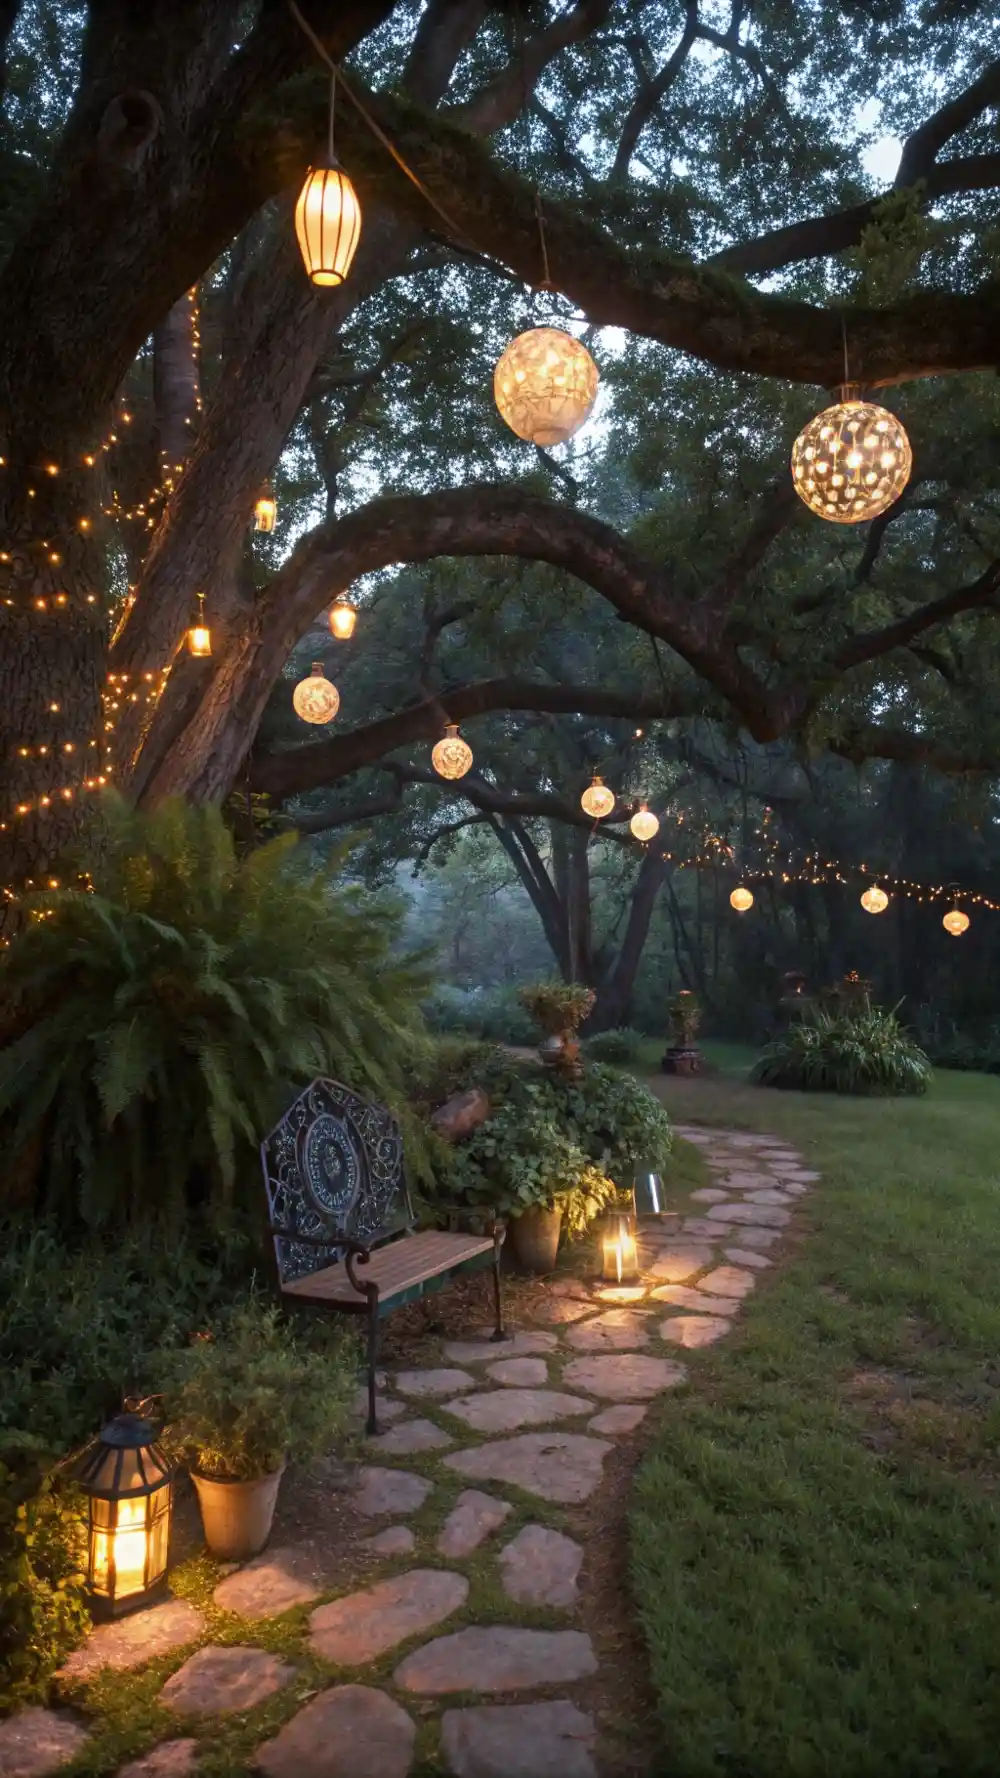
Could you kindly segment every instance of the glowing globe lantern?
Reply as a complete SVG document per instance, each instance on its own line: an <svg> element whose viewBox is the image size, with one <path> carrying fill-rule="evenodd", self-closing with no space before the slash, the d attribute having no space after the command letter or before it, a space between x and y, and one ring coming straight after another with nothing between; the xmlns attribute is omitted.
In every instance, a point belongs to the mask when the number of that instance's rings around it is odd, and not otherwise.
<svg viewBox="0 0 1000 1778"><path fill-rule="evenodd" d="M256 501L254 509L254 527L256 531L268 533L274 531L276 520L276 501L270 483L266 483Z"/></svg>
<svg viewBox="0 0 1000 1778"><path fill-rule="evenodd" d="M331 632L337 639L344 640L349 639L353 634L357 619L357 610L342 593L329 608L329 624Z"/></svg>
<svg viewBox="0 0 1000 1778"><path fill-rule="evenodd" d="M340 696L335 686L326 679L322 662L314 662L310 674L296 685L293 694L293 706L297 715L304 721L314 724L325 724L334 719L340 707Z"/></svg>
<svg viewBox="0 0 1000 1778"><path fill-rule="evenodd" d="M473 754L471 749L461 737L457 725L446 725L444 736L435 744L431 755L433 767L439 776L447 780L458 780L467 774L473 763Z"/></svg>
<svg viewBox="0 0 1000 1778"><path fill-rule="evenodd" d="M562 330L543 326L517 336L504 351L494 371L494 394L501 417L519 437L538 446L552 446L566 441L580 429L594 408L600 375L590 354L580 341Z"/></svg>
<svg viewBox="0 0 1000 1778"><path fill-rule="evenodd" d="M870 520L887 509L903 493L912 469L912 452L904 427L892 413L877 404L859 399L854 385L843 386L839 401L816 416L799 435L792 449L791 466L795 490L815 514L834 522L851 524Z"/></svg>
<svg viewBox="0 0 1000 1778"><path fill-rule="evenodd" d="M94 1616L114 1619L153 1601L163 1590L167 1571L172 1495L172 1471L158 1446L153 1426L138 1414L127 1412L116 1417L106 1426L80 1462L77 1480L89 1499L88 1548L86 1587Z"/></svg>
<svg viewBox="0 0 1000 1778"><path fill-rule="evenodd" d="M596 820L605 819L615 807L615 798L613 793L603 782L599 775L594 775L591 784L581 795L581 806L586 814Z"/></svg>
<svg viewBox="0 0 1000 1778"><path fill-rule="evenodd" d="M970 917L956 906L944 915L942 922L944 929L952 936L961 936L967 931L970 925Z"/></svg>
<svg viewBox="0 0 1000 1778"><path fill-rule="evenodd" d="M302 258L311 282L316 286L329 287L340 285L346 278L359 241L361 224L361 208L353 184L338 165L329 166L309 170L300 192L295 209L295 227Z"/></svg>
<svg viewBox="0 0 1000 1778"><path fill-rule="evenodd" d="M734 910L740 913L748 911L753 906L754 897L751 891L744 886L739 885L730 893L729 901Z"/></svg>
<svg viewBox="0 0 1000 1778"><path fill-rule="evenodd" d="M632 834L641 842L648 842L655 836L659 829L659 821L656 815L648 809L645 802L630 820L630 827Z"/></svg>
<svg viewBox="0 0 1000 1778"><path fill-rule="evenodd" d="M602 1279L620 1284L636 1280L639 1276L639 1271L635 1214L629 1210L612 1210L605 1216L602 1234Z"/></svg>
<svg viewBox="0 0 1000 1778"><path fill-rule="evenodd" d="M889 901L888 894L876 884L869 888L861 895L860 900L861 905L865 911L873 915L881 914L887 908Z"/></svg>

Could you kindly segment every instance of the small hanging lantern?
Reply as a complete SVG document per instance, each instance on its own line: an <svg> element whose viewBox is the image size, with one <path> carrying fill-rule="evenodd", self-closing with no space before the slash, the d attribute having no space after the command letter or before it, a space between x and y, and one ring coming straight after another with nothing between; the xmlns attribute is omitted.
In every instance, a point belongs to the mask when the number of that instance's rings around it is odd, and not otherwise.
<svg viewBox="0 0 1000 1778"><path fill-rule="evenodd" d="M740 913L748 911L754 905L754 897L751 891L743 885L739 885L730 893L729 901L734 910Z"/></svg>
<svg viewBox="0 0 1000 1778"><path fill-rule="evenodd" d="M461 736L457 724L447 724L443 737L434 745L431 757L433 767L440 777L452 781L460 779L467 774L473 763L473 752Z"/></svg>
<svg viewBox="0 0 1000 1778"><path fill-rule="evenodd" d="M956 905L944 915L942 922L944 929L952 936L961 936L967 931L970 925L970 917Z"/></svg>
<svg viewBox="0 0 1000 1778"><path fill-rule="evenodd" d="M539 326L517 336L507 347L494 369L494 396L502 419L521 438L540 447L564 443L577 432L591 414L597 395L600 373L585 346L573 336L560 329Z"/></svg>
<svg viewBox="0 0 1000 1778"><path fill-rule="evenodd" d="M94 1616L113 1619L152 1602L164 1590L168 1559L172 1496L172 1472L156 1441L154 1426L138 1414L125 1411L109 1423L83 1457L78 1472L78 1483L89 1498L89 1528L86 1588Z"/></svg>
<svg viewBox="0 0 1000 1778"><path fill-rule="evenodd" d="M885 911L889 902L889 895L876 884L867 889L860 897L860 903L864 910L870 914L877 915Z"/></svg>
<svg viewBox="0 0 1000 1778"><path fill-rule="evenodd" d="M656 815L648 809L647 805L644 801L631 819L630 824L631 831L638 840L645 843L651 840L659 830L659 821Z"/></svg>
<svg viewBox="0 0 1000 1778"><path fill-rule="evenodd" d="M199 608L197 622L187 630L187 647L192 656L202 658L212 656L211 633L204 620L204 593L198 593Z"/></svg>
<svg viewBox="0 0 1000 1778"><path fill-rule="evenodd" d="M666 1197L661 1176L657 1173L649 1171L636 1175L633 1186L633 1201L637 1217L648 1216L661 1217L667 1215Z"/></svg>
<svg viewBox="0 0 1000 1778"><path fill-rule="evenodd" d="M329 616L329 624L331 632L337 639L348 640L353 634L357 619L357 610L344 594L340 594L330 607Z"/></svg>
<svg viewBox="0 0 1000 1778"><path fill-rule="evenodd" d="M296 685L293 692L293 706L297 715L304 721L314 724L325 724L336 718L340 705L340 695L336 688L325 676L323 662L313 662L310 674Z"/></svg>
<svg viewBox="0 0 1000 1778"><path fill-rule="evenodd" d="M793 484L801 499L819 516L837 523L856 523L870 520L885 510L900 496L909 479L912 467L912 452L907 435L899 419L880 405L859 399L857 386L846 382L840 389L837 403L818 414L796 438L791 457Z"/></svg>
<svg viewBox="0 0 1000 1778"><path fill-rule="evenodd" d="M620 1284L638 1280L639 1272L635 1214L629 1209L609 1211L604 1220L602 1235L602 1276L604 1280Z"/></svg>
<svg viewBox="0 0 1000 1778"><path fill-rule="evenodd" d="M270 482L267 481L256 500L254 508L254 529L259 532L269 533L274 530L276 521L276 502Z"/></svg>
<svg viewBox="0 0 1000 1778"><path fill-rule="evenodd" d="M336 74L331 77L327 161L325 166L309 169L295 207L295 227L302 258L311 282L321 288L341 285L346 278L359 241L361 224L361 208L353 183L339 166L334 151L334 120Z"/></svg>
<svg viewBox="0 0 1000 1778"><path fill-rule="evenodd" d="M596 820L605 819L615 807L615 795L604 783L600 776L595 774L590 785L581 795L581 806L586 814Z"/></svg>

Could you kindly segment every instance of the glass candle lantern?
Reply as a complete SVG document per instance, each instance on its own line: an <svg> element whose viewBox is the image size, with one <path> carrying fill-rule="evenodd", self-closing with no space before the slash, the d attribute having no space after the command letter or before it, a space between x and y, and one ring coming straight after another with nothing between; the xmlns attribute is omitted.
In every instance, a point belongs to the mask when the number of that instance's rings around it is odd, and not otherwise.
<svg viewBox="0 0 1000 1778"><path fill-rule="evenodd" d="M664 1216L668 1214L665 1193L662 1179L659 1174L651 1171L636 1174L633 1187L633 1199L637 1216Z"/></svg>
<svg viewBox="0 0 1000 1778"><path fill-rule="evenodd" d="M97 1618L116 1618L155 1601L165 1589L172 1503L172 1471L157 1443L153 1425L136 1413L124 1412L111 1421L85 1453L78 1471L78 1482L89 1498L88 1561L86 1587L92 1612Z"/></svg>
<svg viewBox="0 0 1000 1778"><path fill-rule="evenodd" d="M611 1210L604 1220L602 1240L602 1276L604 1280L620 1284L635 1281L639 1276L635 1214L630 1210Z"/></svg>

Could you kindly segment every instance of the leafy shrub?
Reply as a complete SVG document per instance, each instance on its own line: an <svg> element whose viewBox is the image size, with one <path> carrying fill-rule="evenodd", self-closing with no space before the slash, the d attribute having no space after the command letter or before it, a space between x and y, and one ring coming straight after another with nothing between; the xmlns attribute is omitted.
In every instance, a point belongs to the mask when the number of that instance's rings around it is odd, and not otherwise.
<svg viewBox="0 0 1000 1778"><path fill-rule="evenodd" d="M965 1029L934 1007L920 1007L914 1021L918 1039L933 1066L957 1070L1000 1074L1000 1023L993 1021L977 1021Z"/></svg>
<svg viewBox="0 0 1000 1778"><path fill-rule="evenodd" d="M283 836L240 859L219 811L172 802L149 816L110 804L106 845L94 867L95 893L53 892L34 911L41 916L16 938L0 967L6 1045L0 1051L0 1131L6 1152L27 1167L36 1201L93 1227L156 1216L176 1224L198 1203L217 1215L232 1206L241 1177L260 1198L254 1147L296 1086L327 1072L400 1108L404 1059L422 1039L417 998L427 984L413 961L390 956L399 921L357 889L333 888L328 870L307 876L292 858L295 835Z"/></svg>
<svg viewBox="0 0 1000 1778"><path fill-rule="evenodd" d="M588 1058L603 1063L621 1065L636 1061L639 1056L643 1039L641 1033L628 1026L598 1033L584 1041L584 1049Z"/></svg>
<svg viewBox="0 0 1000 1778"><path fill-rule="evenodd" d="M752 1070L751 1079L762 1085L808 1091L830 1091L844 1094L867 1095L923 1094L931 1078L930 1060L889 1011L865 1004L861 1007L833 1012L817 1007L809 1018L795 1024L769 1044Z"/></svg>
<svg viewBox="0 0 1000 1778"><path fill-rule="evenodd" d="M690 990L680 990L668 1004L670 1042L674 1048L689 1048L693 1046L702 1021L703 1009L698 997Z"/></svg>
<svg viewBox="0 0 1000 1778"><path fill-rule="evenodd" d="M581 984L560 982L549 982L526 987L520 990L518 998L534 1022L548 1035L575 1033L594 1005L596 997L592 990Z"/></svg>
<svg viewBox="0 0 1000 1778"><path fill-rule="evenodd" d="M464 990L442 983L424 1004L424 1012L431 1030L443 1033L465 1033L475 1039L522 1046L535 1044L537 1037L534 1023L519 1002L515 990L506 988Z"/></svg>
<svg viewBox="0 0 1000 1778"><path fill-rule="evenodd" d="M82 1497L65 1473L44 1469L36 1442L18 1435L0 1433L0 1709L8 1708L29 1695L81 1639L89 1619L83 1592L86 1555L85 1515Z"/></svg>
<svg viewBox="0 0 1000 1778"><path fill-rule="evenodd" d="M330 1330L325 1350L307 1349L275 1306L253 1296L223 1319L216 1328L198 1333L187 1347L163 1354L159 1368L165 1379L166 1445L201 1475L224 1479L255 1479L279 1469L288 1456L306 1462L331 1446L346 1427L357 1382L357 1363L353 1344L335 1330Z"/></svg>

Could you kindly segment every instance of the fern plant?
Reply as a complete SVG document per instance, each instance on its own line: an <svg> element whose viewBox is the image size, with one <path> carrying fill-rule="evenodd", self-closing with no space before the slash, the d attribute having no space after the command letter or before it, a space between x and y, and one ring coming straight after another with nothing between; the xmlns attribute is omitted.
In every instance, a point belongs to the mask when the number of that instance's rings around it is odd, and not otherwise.
<svg viewBox="0 0 1000 1778"><path fill-rule="evenodd" d="M756 1083L773 1087L863 1095L923 1094L933 1073L927 1056L899 1023L894 1013L866 1003L861 1006L835 1012L820 1008L771 1042L755 1065L751 1077Z"/></svg>
<svg viewBox="0 0 1000 1778"><path fill-rule="evenodd" d="M97 1227L118 1220L179 1219L197 1205L217 1216L261 1191L254 1147L297 1085L327 1073L401 1110L405 1063L424 1039L418 1001L428 987L420 959L393 956L398 917L360 890L331 883L343 856L319 871L304 871L290 833L240 858L220 812L174 801L147 815L110 802L103 847L93 866L94 894L60 890L39 898L0 966L0 1136L13 1163L8 1179L27 1169L34 1203Z"/></svg>

